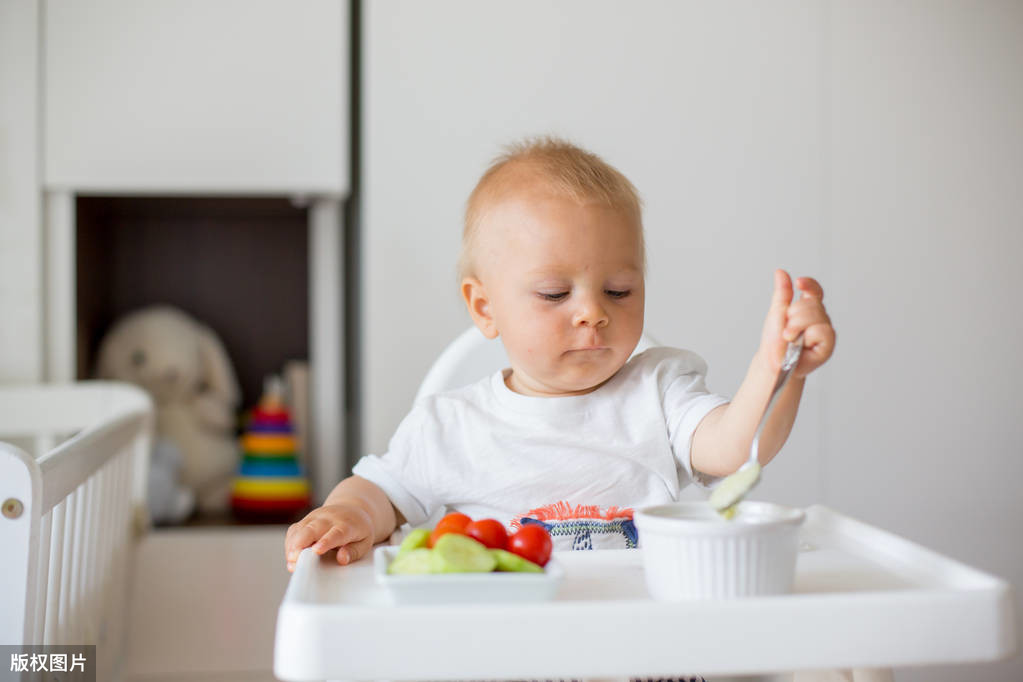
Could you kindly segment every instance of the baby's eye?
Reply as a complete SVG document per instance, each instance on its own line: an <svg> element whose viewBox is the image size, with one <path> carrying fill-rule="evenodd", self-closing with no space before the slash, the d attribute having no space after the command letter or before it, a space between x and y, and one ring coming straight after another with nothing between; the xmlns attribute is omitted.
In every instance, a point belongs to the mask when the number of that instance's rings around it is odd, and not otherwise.
<svg viewBox="0 0 1023 682"><path fill-rule="evenodd" d="M557 301L562 299L569 294L567 292L551 293L546 293L540 292L539 295L546 300Z"/></svg>
<svg viewBox="0 0 1023 682"><path fill-rule="evenodd" d="M613 298L623 298L627 296L631 293L629 290L618 291L612 290L607 290L604 292Z"/></svg>

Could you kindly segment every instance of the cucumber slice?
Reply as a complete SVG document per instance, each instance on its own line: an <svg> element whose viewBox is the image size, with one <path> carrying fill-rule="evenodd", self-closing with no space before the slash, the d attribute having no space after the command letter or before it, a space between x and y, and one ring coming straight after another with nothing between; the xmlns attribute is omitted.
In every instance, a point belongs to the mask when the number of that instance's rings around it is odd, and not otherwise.
<svg viewBox="0 0 1023 682"><path fill-rule="evenodd" d="M433 572L433 565L432 550L425 548L408 549L404 554L399 554L390 564L387 571L389 574L402 575L429 574Z"/></svg>
<svg viewBox="0 0 1023 682"><path fill-rule="evenodd" d="M433 571L439 573L466 572L489 572L495 569L497 561L485 546L474 539L464 535L453 533L447 533L436 540L432 552L432 561Z"/></svg>
<svg viewBox="0 0 1023 682"><path fill-rule="evenodd" d="M430 530L426 529L415 529L410 532L403 540L400 545L397 555L399 557L412 550L427 547L430 534Z"/></svg>
<svg viewBox="0 0 1023 682"><path fill-rule="evenodd" d="M511 552L499 549L489 550L494 557L497 563L496 571L513 572L543 573L545 569L537 564Z"/></svg>

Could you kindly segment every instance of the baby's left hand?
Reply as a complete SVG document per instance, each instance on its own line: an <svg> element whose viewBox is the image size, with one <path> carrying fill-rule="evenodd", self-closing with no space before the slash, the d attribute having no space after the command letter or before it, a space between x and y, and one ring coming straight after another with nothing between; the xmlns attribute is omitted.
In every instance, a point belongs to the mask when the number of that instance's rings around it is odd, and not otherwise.
<svg viewBox="0 0 1023 682"><path fill-rule="evenodd" d="M796 287L802 292L802 296L794 302L792 281L788 273L780 269L775 271L775 287L771 305L763 328L760 352L773 371L779 370L788 343L803 333L803 348L798 365L793 372L795 377L804 377L828 360L834 349L836 335L822 302L823 290L817 281L808 277L797 278Z"/></svg>

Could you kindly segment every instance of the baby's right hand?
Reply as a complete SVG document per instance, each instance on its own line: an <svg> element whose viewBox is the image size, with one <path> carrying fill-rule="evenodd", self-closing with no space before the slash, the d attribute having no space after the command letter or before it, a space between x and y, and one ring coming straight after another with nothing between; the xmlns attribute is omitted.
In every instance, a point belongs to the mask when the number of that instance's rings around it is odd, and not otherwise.
<svg viewBox="0 0 1023 682"><path fill-rule="evenodd" d="M371 517L363 508L355 504L342 503L322 506L314 510L300 521L290 526L285 537L285 553L288 571L292 573L301 550L311 546L319 556L334 548L338 548L337 557L338 564L345 565L355 561L363 556L372 548L374 531Z"/></svg>

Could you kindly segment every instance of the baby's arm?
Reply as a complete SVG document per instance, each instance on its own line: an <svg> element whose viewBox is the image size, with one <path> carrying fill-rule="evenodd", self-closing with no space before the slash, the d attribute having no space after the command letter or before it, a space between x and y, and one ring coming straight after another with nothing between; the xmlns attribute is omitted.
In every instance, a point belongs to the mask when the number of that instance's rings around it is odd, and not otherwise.
<svg viewBox="0 0 1023 682"><path fill-rule="evenodd" d="M795 284L804 295L794 303L792 283L787 272L779 270L775 272L775 289L770 310L764 325L760 346L739 389L731 402L712 411L703 419L693 435L691 454L692 467L696 470L712 476L724 476L733 472L748 459L754 435L775 383L788 342L803 334L803 350L798 364L780 394L760 437L757 456L762 466L767 464L781 448L788 436L794 421L807 375L826 361L832 354L835 342L835 332L822 303L823 291L819 284L811 278L798 278Z"/></svg>
<svg viewBox="0 0 1023 682"><path fill-rule="evenodd" d="M300 521L290 526L285 537L285 552L288 570L292 572L301 550L311 546L318 555L338 547L337 562L343 565L353 562L364 556L374 544L387 539L404 520L385 493L375 484L358 476L351 476L339 483L328 496L323 506L312 511Z"/></svg>

